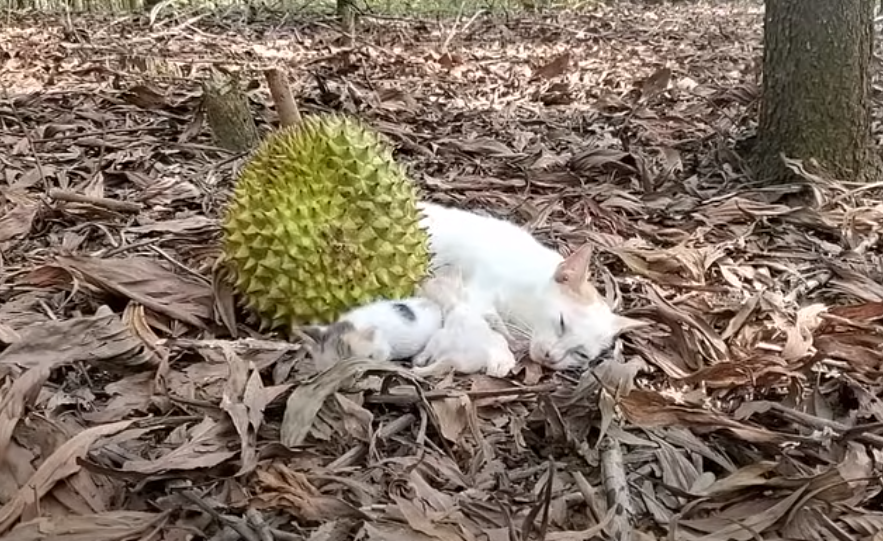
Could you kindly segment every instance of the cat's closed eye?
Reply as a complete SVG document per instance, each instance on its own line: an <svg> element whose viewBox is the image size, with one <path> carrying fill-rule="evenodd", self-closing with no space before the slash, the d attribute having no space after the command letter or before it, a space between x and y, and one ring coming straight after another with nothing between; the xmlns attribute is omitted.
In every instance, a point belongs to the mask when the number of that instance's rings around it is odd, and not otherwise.
<svg viewBox="0 0 883 541"><path fill-rule="evenodd" d="M563 314L559 314L559 335L564 335L566 331L566 327L564 318Z"/></svg>
<svg viewBox="0 0 883 541"><path fill-rule="evenodd" d="M571 354L576 357L583 362L589 362L592 360L589 354L582 348L578 348L571 351Z"/></svg>

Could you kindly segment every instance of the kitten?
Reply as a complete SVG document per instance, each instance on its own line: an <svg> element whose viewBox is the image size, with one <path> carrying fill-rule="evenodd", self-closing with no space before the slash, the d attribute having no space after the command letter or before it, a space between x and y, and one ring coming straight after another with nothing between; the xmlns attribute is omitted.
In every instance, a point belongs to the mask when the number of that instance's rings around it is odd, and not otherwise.
<svg viewBox="0 0 883 541"><path fill-rule="evenodd" d="M362 357L382 361L408 359L422 351L432 335L442 327L442 310L438 304L428 299L413 297L400 300L378 300L353 309L345 314L331 326L313 326L302 329L315 341L312 353L317 369L323 370L343 358Z"/></svg>
<svg viewBox="0 0 883 541"><path fill-rule="evenodd" d="M413 371L419 375L441 375L450 371L467 374L483 371L493 377L503 377L509 374L516 364L516 360L510 348L505 329L493 309L483 313L481 305L471 305L469 293L456 270L450 269L426 281L421 287L421 294L437 303L443 308L443 327L433 334L423 351L413 358ZM495 325L500 332L494 330Z"/></svg>
<svg viewBox="0 0 883 541"><path fill-rule="evenodd" d="M611 346L618 333L643 323L614 313L590 282L591 245L585 245L566 258L540 243L525 229L507 221L433 203L420 202L421 224L429 233L433 269L452 267L459 270L470 293L471 303L484 313L497 312L511 329L525 334L529 341L529 355L532 360L557 370L586 368Z"/></svg>

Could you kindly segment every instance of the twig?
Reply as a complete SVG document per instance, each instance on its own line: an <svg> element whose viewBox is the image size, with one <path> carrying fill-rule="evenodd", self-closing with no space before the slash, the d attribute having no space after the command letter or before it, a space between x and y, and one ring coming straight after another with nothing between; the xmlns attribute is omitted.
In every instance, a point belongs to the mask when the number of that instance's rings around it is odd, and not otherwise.
<svg viewBox="0 0 883 541"><path fill-rule="evenodd" d="M580 495L596 522L600 523L607 509L599 508L599 504L604 500L599 499L596 490L585 477L582 472L577 470L570 472L578 489Z"/></svg>
<svg viewBox="0 0 883 541"><path fill-rule="evenodd" d="M770 411L792 422L799 424L818 430L827 428L839 433L843 439L854 439L863 443L874 446L879 449L883 449L883 437L876 434L861 433L868 428L862 426L850 427L842 423L814 416L788 408L778 403L769 402ZM873 429L877 428L872 425L870 425Z"/></svg>
<svg viewBox="0 0 883 541"><path fill-rule="evenodd" d="M446 38L442 46L441 51L442 53L446 53L449 45L455 34L457 30L456 24L452 30ZM478 10L470 19L460 30L461 33L465 33L466 31L478 17L484 13L484 10ZM459 23L459 14L457 20Z"/></svg>
<svg viewBox="0 0 883 541"><path fill-rule="evenodd" d="M211 281L192 269L191 269L182 263L178 261L157 246L151 245L149 248L176 267L190 275L205 285L211 285Z"/></svg>
<svg viewBox="0 0 883 541"><path fill-rule="evenodd" d="M249 527L248 522L245 520L227 516L221 514L191 490L183 490L180 494L185 498L211 516L220 523L233 529L246 541L260 541L258 534L253 529Z"/></svg>
<svg viewBox="0 0 883 541"><path fill-rule="evenodd" d="M14 101L10 96L5 85L4 84L3 89L4 97L9 103L12 112L20 126L24 135L28 142L30 150L33 156L37 170L43 185L44 192L49 192L49 185L44 173L43 167L35 146L35 141L33 140L27 127L19 113Z"/></svg>
<svg viewBox="0 0 883 541"><path fill-rule="evenodd" d="M633 537L633 531L631 521L632 510L629 498L629 493L621 448L618 441L614 438L608 435L601 441L601 460L602 474L607 496L608 509L614 511L608 532L612 538L622 541L630 541Z"/></svg>
<svg viewBox="0 0 883 541"><path fill-rule="evenodd" d="M519 387L507 389L466 391L456 392L445 390L435 390L426 392L423 396L427 400L439 400L456 396L460 394L465 395L473 399L479 398L489 398L503 396L515 396L533 394L539 394L551 392L558 388L553 384L546 384L526 387ZM417 403L421 401L420 397L416 395L402 395L383 394L379 395L369 395L364 398L366 403L407 405Z"/></svg>
<svg viewBox="0 0 883 541"><path fill-rule="evenodd" d="M193 339L176 338L172 339L161 339L157 344L171 348L185 349L212 348L224 348L228 347L237 348L243 348L247 350L272 351L291 351L300 349L300 345L290 343L286 341L261 340L257 339L247 338L236 340L200 339Z"/></svg>
<svg viewBox="0 0 883 541"><path fill-rule="evenodd" d="M135 127L117 128L108 129L104 131L93 131L81 133L72 133L59 135L49 138L39 139L35 139L33 143L47 143L74 140L105 135L136 132L157 131L165 131L169 128L160 126L139 126Z"/></svg>
<svg viewBox="0 0 883 541"><path fill-rule="evenodd" d="M49 196L53 199L60 201L90 204L99 207L114 211L135 213L140 212L143 208L142 204L115 200L103 197L96 197L83 195L60 189L53 189L49 191Z"/></svg>
<svg viewBox="0 0 883 541"><path fill-rule="evenodd" d="M440 52L443 53L447 52L447 48L454 35L456 34L457 28L461 19L465 4L465 0L461 0L461 1L458 7L458 11L457 16L441 47L440 48Z"/></svg>

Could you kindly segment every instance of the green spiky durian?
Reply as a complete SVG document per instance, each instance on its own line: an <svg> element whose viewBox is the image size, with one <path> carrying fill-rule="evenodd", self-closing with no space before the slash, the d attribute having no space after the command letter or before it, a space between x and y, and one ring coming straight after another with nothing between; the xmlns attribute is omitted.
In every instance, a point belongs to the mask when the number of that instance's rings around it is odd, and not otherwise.
<svg viewBox="0 0 883 541"><path fill-rule="evenodd" d="M419 225L416 186L409 180L403 168L393 159L391 148L362 123L340 115L319 115L305 118L298 126L275 131L264 141L241 171L223 225L225 258L233 272L234 286L250 309L260 318L262 328L330 323L348 309L378 298L399 298L411 295L428 271L428 234Z"/></svg>

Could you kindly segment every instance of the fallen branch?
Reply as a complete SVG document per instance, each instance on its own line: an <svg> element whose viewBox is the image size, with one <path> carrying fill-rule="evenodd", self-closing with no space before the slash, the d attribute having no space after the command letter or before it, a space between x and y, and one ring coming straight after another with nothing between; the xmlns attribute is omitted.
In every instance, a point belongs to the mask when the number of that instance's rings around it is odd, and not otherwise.
<svg viewBox="0 0 883 541"><path fill-rule="evenodd" d="M140 203L126 202L103 197L88 196L60 189L51 189L48 195L53 199L59 201L89 204L109 210L120 212L138 213L144 208Z"/></svg>

